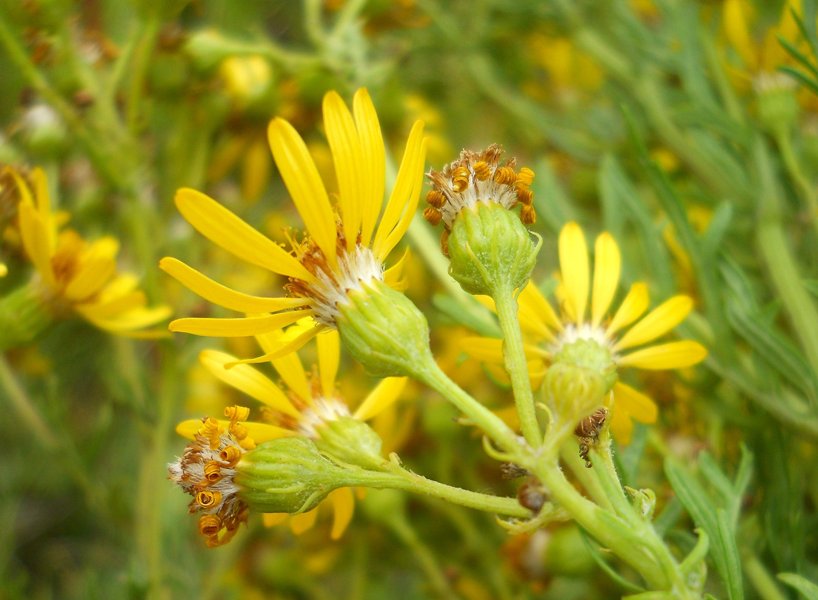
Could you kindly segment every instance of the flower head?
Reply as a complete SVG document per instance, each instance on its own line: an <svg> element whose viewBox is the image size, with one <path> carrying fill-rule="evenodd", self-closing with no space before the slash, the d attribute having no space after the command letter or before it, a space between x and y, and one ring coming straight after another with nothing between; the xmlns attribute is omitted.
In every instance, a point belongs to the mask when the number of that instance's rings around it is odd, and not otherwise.
<svg viewBox="0 0 818 600"><path fill-rule="evenodd" d="M229 368L224 368L238 361L235 356L215 350L205 350L200 355L200 362L217 378L262 404L262 419L265 423L265 440L271 437L300 436L314 440L324 449L323 441L333 443L337 438L332 426L341 421L352 419L361 422L372 419L391 406L401 393L406 383L406 378L387 378L376 386L354 410L339 393L336 378L340 357L339 337L337 331L327 331L317 336L318 366L310 372L306 371L298 355L294 352L272 360L272 365L284 383L283 387L277 384L259 370L247 364L237 364ZM329 499L334 511L334 522L331 535L334 539L340 537L351 519L354 506L352 490L341 488L330 493ZM299 337L312 324L301 323L284 331L257 336L263 348L275 347ZM298 534L314 522L317 513L311 511L290 518L291 526ZM199 420L188 420L179 424L177 432L192 439L199 427ZM265 517L267 523L276 523L288 519L288 514ZM356 441L351 439L349 453L355 453ZM322 440L322 431L332 435Z"/></svg>
<svg viewBox="0 0 818 600"><path fill-rule="evenodd" d="M425 150L422 122L416 122L410 134L394 188L382 212L385 183L385 152L378 119L368 93L362 89L355 94L352 113L335 91L325 95L323 106L325 128L333 158L338 186L338 200L333 205L303 140L288 122L278 117L269 124L268 137L273 157L308 232L302 240L291 239L289 252L210 198L191 189L180 189L175 200L182 215L204 236L241 259L289 278L285 297L250 296L223 286L174 258L164 258L159 266L193 291L215 304L251 315L236 319L188 318L172 321L170 330L208 336L247 336L268 333L311 315L315 325L285 350L294 351L321 330L335 327L339 306L346 303L349 292L363 289L370 283L383 281L393 287L401 287L402 260L386 271L384 262L405 233L414 214L421 185Z"/></svg>
<svg viewBox="0 0 818 600"><path fill-rule="evenodd" d="M649 304L648 288L643 282L633 284L616 311L610 309L619 284L621 260L618 245L608 232L598 235L595 244L595 262L592 279L585 236L578 224L571 222L564 226L559 237L560 285L557 291L560 308L559 315L533 283L527 284L518 298L520 323L527 341L526 352L532 371L540 370L566 355L568 351L581 350L582 355L589 355L589 342L595 349L593 356L608 355L618 371L625 368L656 370L676 369L691 366L703 360L707 353L702 344L689 340L651 344L683 321L692 309L693 303L690 297L683 295L674 296L646 314ZM649 397L618 380L612 387L612 428L619 441L629 441L632 428L631 418L646 423L656 422L657 406ZM501 340L472 338L463 343L466 351L485 360L502 363Z"/></svg>
<svg viewBox="0 0 818 600"><path fill-rule="evenodd" d="M30 300L38 303L53 319L75 313L98 328L117 334L144 337L158 334L144 329L169 317L170 309L164 306L148 308L145 295L137 286L137 279L133 274L117 272L116 256L119 248L118 240L108 236L89 242L72 229L62 229L65 215L53 212L45 173L39 168L33 169L27 178L20 172L7 167L2 174L12 181L17 190L16 217L20 246L37 271L28 288Z"/></svg>

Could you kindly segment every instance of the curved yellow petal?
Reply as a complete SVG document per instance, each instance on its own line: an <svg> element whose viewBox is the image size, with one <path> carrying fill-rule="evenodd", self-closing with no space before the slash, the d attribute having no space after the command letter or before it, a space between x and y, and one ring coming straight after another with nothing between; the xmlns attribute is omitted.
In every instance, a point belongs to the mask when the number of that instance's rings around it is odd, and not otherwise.
<svg viewBox="0 0 818 600"><path fill-rule="evenodd" d="M359 135L363 156L363 164L367 175L364 179L365 189L363 196L361 234L361 246L368 247L383 203L385 187L385 149L378 117L369 94L365 88L360 88L355 94L353 100L353 111L357 130Z"/></svg>
<svg viewBox="0 0 818 600"><path fill-rule="evenodd" d="M356 419L363 420L368 420L374 417L390 406L397 400L407 384L408 379L405 377L391 377L383 380L373 389L357 409L353 415Z"/></svg>
<svg viewBox="0 0 818 600"><path fill-rule="evenodd" d="M272 527L280 524L286 521L290 517L289 513L262 513L262 520L265 527Z"/></svg>
<svg viewBox="0 0 818 600"><path fill-rule="evenodd" d="M302 138L288 122L279 117L270 122L268 129L268 139L276 164L294 203L310 235L321 249L331 265L336 263L336 224L335 215L317 169Z"/></svg>
<svg viewBox="0 0 818 600"><path fill-rule="evenodd" d="M621 268L621 258L619 248L615 240L607 231L597 237L595 244L594 269L592 295L592 325L596 327L602 320L609 308L618 287Z"/></svg>
<svg viewBox="0 0 818 600"><path fill-rule="evenodd" d="M299 514L295 514L291 516L289 523L291 531L296 535L300 535L314 526L318 513L318 507L317 507L307 512Z"/></svg>
<svg viewBox="0 0 818 600"><path fill-rule="evenodd" d="M567 304L576 323L581 324L584 320L589 290L589 265L587 245L584 234L580 226L575 222L569 222L561 230L558 243L559 249L560 270Z"/></svg>
<svg viewBox="0 0 818 600"><path fill-rule="evenodd" d="M502 346L504 340L495 338L475 337L465 337L460 340L460 346L463 351L471 357L483 362L498 364L504 364L504 359Z"/></svg>
<svg viewBox="0 0 818 600"><path fill-rule="evenodd" d="M327 498L332 504L333 510L333 523L330 534L331 539L336 540L341 537L351 521L354 511L355 502L354 495L351 489L347 487L343 487L332 491Z"/></svg>
<svg viewBox="0 0 818 600"><path fill-rule="evenodd" d="M364 195L364 180L367 175L368 166L364 161L360 141L352 115L338 93L330 90L324 97L323 106L324 124L335 168L339 189L339 201L342 218L342 224L347 251L355 247L361 224L363 204L367 200Z"/></svg>
<svg viewBox="0 0 818 600"><path fill-rule="evenodd" d="M406 289L408 285L408 281L403 276L403 271L411 256L410 248L407 247L399 260L393 265L384 271L384 282L390 287L398 291L402 291Z"/></svg>
<svg viewBox="0 0 818 600"><path fill-rule="evenodd" d="M340 358L340 342L337 330L328 330L318 335L317 335L318 365L319 373L322 391L324 396L328 398L333 396L335 391L335 379L337 374Z"/></svg>
<svg viewBox="0 0 818 600"><path fill-rule="evenodd" d="M139 308L113 315L109 315L104 311L96 312L95 305L80 305L75 305L75 310L96 327L115 333L126 335L137 333L137 337L142 337L136 330L155 325L169 317L172 311L169 306L160 306L149 308ZM163 337L168 334L164 331L159 335L150 334L149 337Z"/></svg>
<svg viewBox="0 0 818 600"><path fill-rule="evenodd" d="M538 332L545 328L554 331L559 331L563 329L562 323L550 303L543 295L537 286L533 281L529 281L520 294L518 298L518 303L520 310L519 314L521 321L521 325L524 326L523 321L531 322L538 321L545 327L537 327Z"/></svg>
<svg viewBox="0 0 818 600"><path fill-rule="evenodd" d="M613 434L618 443L625 445L630 444L633 427L633 423L625 407L615 406L612 411L610 428Z"/></svg>
<svg viewBox="0 0 818 600"><path fill-rule="evenodd" d="M606 334L609 338L618 331L632 323L642 315L648 307L649 303L649 295L647 285L641 282L632 285L628 293L622 302L619 308L606 328Z"/></svg>
<svg viewBox="0 0 818 600"><path fill-rule="evenodd" d="M654 401L649 397L630 386L618 381L613 387L614 401L617 406L624 408L627 413L633 418L642 423L650 424L656 422L658 415L658 409Z"/></svg>
<svg viewBox="0 0 818 600"><path fill-rule="evenodd" d="M309 401L311 397L307 388L306 395L302 395L289 381L290 371L280 366L285 362L290 363L298 357L293 354L319 333L325 329L316 324L314 328L306 331L296 338L287 342L283 342L277 346L274 345L267 349L265 354L251 359L243 359L235 362L227 366L230 368L236 364L254 364L266 362L272 362L273 365L291 389L297 393L303 399Z"/></svg>
<svg viewBox="0 0 818 600"><path fill-rule="evenodd" d="M117 240L111 237L105 237L90 244L78 263L77 269L64 291L65 297L73 301L78 301L88 298L101 290L105 284L116 274L116 263L115 258L119 248Z"/></svg>
<svg viewBox="0 0 818 600"><path fill-rule="evenodd" d="M425 141L423 135L424 125L422 121L415 121L409 136L396 180L374 238L373 251L378 260L384 261L394 246L398 243L408 227L415 213L422 185L423 171L425 159Z"/></svg>
<svg viewBox="0 0 818 600"><path fill-rule="evenodd" d="M669 299L650 312L621 337L614 346L614 350L618 351L641 345L658 338L671 330L684 320L693 308L693 301L689 296L678 295Z"/></svg>
<svg viewBox="0 0 818 600"><path fill-rule="evenodd" d="M182 188L176 192L175 201L178 209L187 221L200 233L214 243L243 260L282 275L293 277L307 281L314 281L314 276L306 270L300 262L280 246L259 232L219 203L201 192L188 188Z"/></svg>
<svg viewBox="0 0 818 600"><path fill-rule="evenodd" d="M311 314L311 311L298 310L258 317L230 318L183 318L172 321L169 326L170 331L210 337L246 337L266 333L285 326L305 316L305 312Z"/></svg>
<svg viewBox="0 0 818 600"><path fill-rule="evenodd" d="M259 344L266 353L277 355L271 361L278 374L290 389L303 400L307 402L311 401L312 389L301 361L296 351L324 329L319 327L312 318L301 320L285 332L277 331L257 337Z"/></svg>
<svg viewBox="0 0 818 600"><path fill-rule="evenodd" d="M23 246L26 253L45 283L50 286L54 286L56 281L51 262L54 251L51 241L47 225L31 204L19 204L18 209L18 219Z"/></svg>
<svg viewBox="0 0 818 600"><path fill-rule="evenodd" d="M279 411L297 418L300 414L280 388L268 378L256 369L248 365L241 364L229 369L225 366L238 360L235 356L215 350L203 350L199 355L200 362L212 374L221 381L257 400Z"/></svg>
<svg viewBox="0 0 818 600"><path fill-rule="evenodd" d="M227 287L211 279L183 262L171 257L165 257L159 261L160 268L193 292L209 302L238 312L253 313L274 312L285 309L293 309L309 305L309 301L303 298L277 297L263 297L246 294Z"/></svg>
<svg viewBox="0 0 818 600"><path fill-rule="evenodd" d="M620 367L631 367L649 370L660 370L684 368L694 365L702 361L707 355L707 349L696 341L684 340L649 347L624 356L617 361Z"/></svg>

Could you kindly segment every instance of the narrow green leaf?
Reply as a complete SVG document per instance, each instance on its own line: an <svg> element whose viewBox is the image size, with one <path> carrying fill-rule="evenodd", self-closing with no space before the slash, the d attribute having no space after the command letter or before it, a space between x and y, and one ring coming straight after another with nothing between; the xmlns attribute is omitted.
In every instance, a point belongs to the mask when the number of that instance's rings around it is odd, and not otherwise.
<svg viewBox="0 0 818 600"><path fill-rule="evenodd" d="M804 577L795 573L779 573L777 576L778 579L795 589L807 600L815 600L818 596L818 585L810 581Z"/></svg>

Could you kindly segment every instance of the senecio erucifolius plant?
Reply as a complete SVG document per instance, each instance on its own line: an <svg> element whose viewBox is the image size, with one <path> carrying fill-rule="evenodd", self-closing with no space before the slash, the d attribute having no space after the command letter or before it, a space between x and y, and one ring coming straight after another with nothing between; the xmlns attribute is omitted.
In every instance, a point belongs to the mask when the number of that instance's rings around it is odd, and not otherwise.
<svg viewBox="0 0 818 600"><path fill-rule="evenodd" d="M203 298L243 314L234 318L181 318L171 323L170 330L217 337L256 336L263 354L250 360L208 349L200 357L209 372L263 405L254 421L248 408L228 407L222 420L210 417L180 423L178 431L193 441L169 469L171 478L193 497L189 510L199 514L199 529L211 546L225 544L253 511L304 522L327 497L335 508L334 538L340 536L352 517L352 488L401 489L499 515L501 524L513 532L531 532L570 519L641 577L647 597L699 598L704 584L705 533L686 557L664 540L652 523L654 492L623 487L615 467L611 430L623 444L629 442L633 419L646 424L656 421L657 407L647 394L619 380L624 368L681 369L704 360L706 349L695 341L654 342L684 320L694 303L686 294L673 297L651 311L646 284L635 283L616 305L622 267L618 244L608 232L597 237L592 270L583 231L575 221L565 224L557 240L544 240L529 228L535 221L532 168L520 167L495 144L482 151L464 150L453 163L428 173L425 220L444 227L441 260L449 260L448 273L491 321L496 316L497 337L464 338L466 352L487 364L496 362L512 391L515 418L506 420L456 384L431 353L428 319L404 293L406 285L399 275L406 257L387 270L386 257L409 228L422 186L425 144L420 123L415 124L386 204L385 150L377 116L366 90L356 92L351 112L334 91L324 98L324 123L337 183L338 195L329 195L304 142L287 121L274 119L268 130L273 156L308 232L302 240L289 235L289 250L268 239L215 201L194 190L182 189L175 200L184 217L201 233L237 257L284 276L283 294L253 296L225 287L174 258L162 259L162 268ZM458 488L411 472L397 456L391 435L368 424L376 414L392 410L409 377L448 400L462 415L464 424L480 430L488 456L501 462L505 473L526 478L515 498ZM335 376L343 350L373 375L388 378L367 395L341 394ZM554 292L556 311L533 275L541 249L558 254L561 267ZM315 336L319 367L310 376L297 357ZM282 388L249 363L270 362L286 385Z"/></svg>

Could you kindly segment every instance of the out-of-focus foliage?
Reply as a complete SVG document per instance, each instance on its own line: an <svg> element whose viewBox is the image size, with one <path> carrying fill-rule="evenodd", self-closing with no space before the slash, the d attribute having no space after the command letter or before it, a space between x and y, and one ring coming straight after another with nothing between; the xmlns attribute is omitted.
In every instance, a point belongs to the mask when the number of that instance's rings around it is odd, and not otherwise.
<svg viewBox="0 0 818 600"><path fill-rule="evenodd" d="M621 245L623 285L647 280L652 298L665 299L681 290L695 298L697 308L679 332L706 345L707 362L680 374L650 373L632 378L660 404L657 424L636 426L631 443L618 449L616 462L625 485L656 490L656 529L686 554L695 548L694 526L709 536L707 592L719 598L810 598L818 578L818 459L818 66L815 1L716 0L506 1L379 0L229 1L3 0L0 10L0 162L25 170L39 165L47 175L53 207L70 215L70 226L86 239L117 238L123 270L135 273L150 303L171 305L174 315L227 316L160 273L157 260L168 254L207 267L208 276L261 295L283 283L233 263L182 223L172 201L177 187L203 189L271 237L299 222L266 146L268 119L282 115L305 137L326 181L332 180L332 161L321 128L321 97L334 88L346 98L365 85L374 99L388 149L396 156L414 119L426 121L429 165L437 170L462 148L481 149L496 141L536 173L533 188L543 246L534 279L545 296L554 295L558 232L567 221L578 220L588 232L610 231ZM368 491L342 539L331 542L328 518L301 535L253 520L225 548L205 549L187 512L185 497L166 480L166 463L183 450L173 428L179 420L217 413L237 400L235 392L202 372L195 359L205 347L253 357L252 341L179 337L148 341L116 337L62 314L31 343L5 351L0 360L0 435L5 453L0 474L0 596L11 598L451 598L616 598L637 590L635 576L571 523L510 536L488 515L389 491ZM496 324L448 278L436 235L417 215L407 238L413 254L407 292L431 320L434 353L445 372L487 406L502 415L512 395L501 375L467 357L460 343L467 334L496 335ZM517 492L449 405L429 389L413 383L376 429L394 431L402 460L418 473L462 487L512 496ZM8 186L0 190L0 302L34 273L20 242ZM375 384L345 355L342 392L357 399Z"/></svg>

